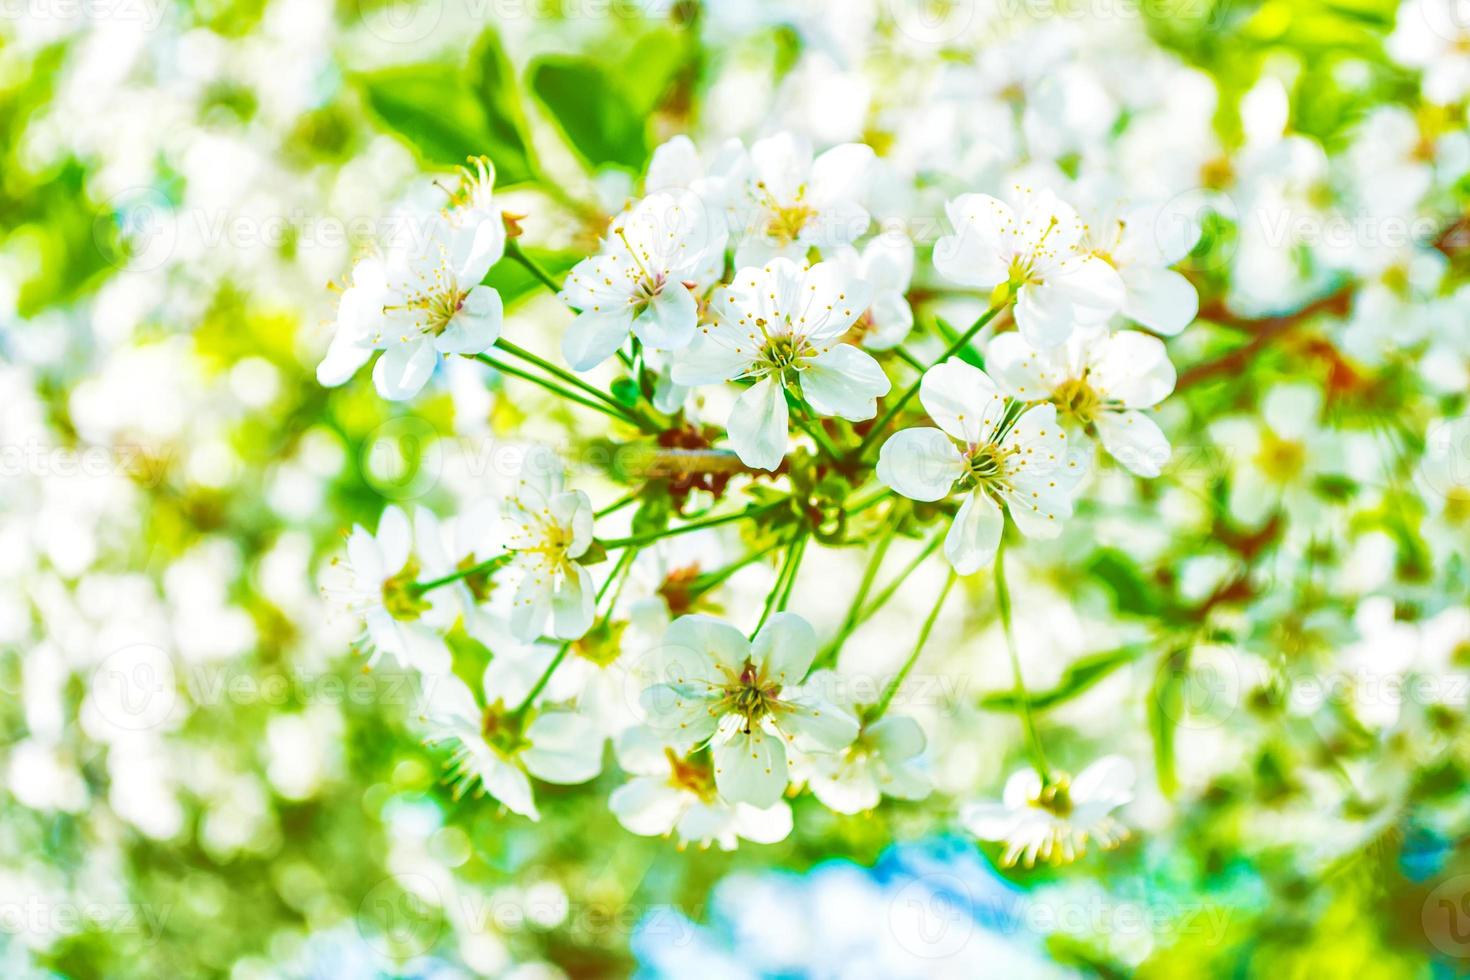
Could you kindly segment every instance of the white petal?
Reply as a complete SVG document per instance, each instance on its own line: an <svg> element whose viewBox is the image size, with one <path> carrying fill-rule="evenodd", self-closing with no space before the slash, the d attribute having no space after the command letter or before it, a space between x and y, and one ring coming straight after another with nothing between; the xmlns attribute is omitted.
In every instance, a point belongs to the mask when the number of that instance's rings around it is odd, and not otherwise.
<svg viewBox="0 0 1470 980"><path fill-rule="evenodd" d="M491 347L500 334L503 317L503 304L498 291L483 285L476 285L465 297L462 308L453 316L443 332L434 341L435 349L444 354L478 354Z"/></svg>
<svg viewBox="0 0 1470 980"><path fill-rule="evenodd" d="M672 379L677 385L692 386L718 383L738 377L746 371L752 359L752 352L739 353L712 329L711 333L698 335L690 345L675 354L671 373Z"/></svg>
<svg viewBox="0 0 1470 980"><path fill-rule="evenodd" d="M1198 312L1198 294L1192 283L1180 273L1171 268L1129 268L1125 273L1126 297L1122 309L1125 316L1159 333L1170 336L1176 335L1192 322Z"/></svg>
<svg viewBox="0 0 1470 980"><path fill-rule="evenodd" d="M577 784L594 778L601 772L603 738L589 719L578 713L559 711L542 714L534 720L524 734L532 745L521 753L521 757L530 773L548 782L563 784Z"/></svg>
<svg viewBox="0 0 1470 980"><path fill-rule="evenodd" d="M537 639L550 615L553 599L553 587L549 578L541 574L527 571L520 580L514 598L509 627L517 639L528 642Z"/></svg>
<svg viewBox="0 0 1470 980"><path fill-rule="evenodd" d="M981 492L973 492L966 496L945 538L944 552L951 565L961 575L971 574L990 563L996 552L1004 525L1004 518L997 504L987 495Z"/></svg>
<svg viewBox="0 0 1470 980"><path fill-rule="evenodd" d="M1138 331L1122 330L1096 342L1092 348L1089 381L1106 399L1121 401L1127 408L1146 408L1157 404L1172 391L1176 380L1176 373L1163 342L1157 338Z"/></svg>
<svg viewBox="0 0 1470 980"><path fill-rule="evenodd" d="M319 384L328 387L336 387L346 382L371 357L373 350L372 346L361 344L340 330L333 338L326 354L317 367L316 376Z"/></svg>
<svg viewBox="0 0 1470 980"><path fill-rule="evenodd" d="M767 808L758 808L745 803L738 803L733 806L735 831L740 837L753 843L772 844L784 840L791 832L793 825L792 813L789 804L782 800Z"/></svg>
<svg viewBox="0 0 1470 980"><path fill-rule="evenodd" d="M1104 412L1095 419L1095 424L1104 447L1110 455L1130 471L1141 477L1151 478L1159 476L1171 456L1171 447L1163 432L1151 418L1138 411L1131 410L1119 413Z"/></svg>
<svg viewBox="0 0 1470 980"><path fill-rule="evenodd" d="M373 375L377 391L386 399L397 401L405 400L414 396L421 390L433 372L438 360L432 341L426 336L403 343L394 343L387 348L375 364Z"/></svg>
<svg viewBox="0 0 1470 980"><path fill-rule="evenodd" d="M613 355L628 337L632 321L631 312L626 308L620 308L601 312L585 311L577 316L568 327L562 341L562 352L565 360L576 371L588 371Z"/></svg>
<svg viewBox="0 0 1470 980"><path fill-rule="evenodd" d="M741 394L733 405L727 425L731 445L743 463L757 469L775 470L785 457L789 439L788 424L788 412L783 389L771 379L767 378L757 382Z"/></svg>
<svg viewBox="0 0 1470 980"><path fill-rule="evenodd" d="M1035 401L1048 398L1060 383L1069 379L1069 372L1064 369L1066 351L1070 345L1040 351L1027 342L1019 332L1009 332L995 337L987 348L985 361L988 372L1000 388L1013 397L1025 401Z"/></svg>
<svg viewBox="0 0 1470 980"><path fill-rule="evenodd" d="M892 764L910 759L922 753L927 743L923 730L915 719L902 715L887 715L869 728L866 736L879 751L885 762Z"/></svg>
<svg viewBox="0 0 1470 980"><path fill-rule="evenodd" d="M688 681L711 684L732 683L738 679L747 660L752 659L752 646L742 632L730 624L704 614L692 614L681 617L668 626L660 652L666 660L659 668L666 680L682 683Z"/></svg>
<svg viewBox="0 0 1470 980"><path fill-rule="evenodd" d="M964 459L951 438L939 429L927 427L903 429L889 438L881 448L875 473L880 481L902 495L915 500L932 501L944 498L966 469Z"/></svg>
<svg viewBox="0 0 1470 980"><path fill-rule="evenodd" d="M770 618L750 644L751 660L761 667L763 677L784 687L799 684L804 679L817 651L816 635L810 624L801 616L788 612L778 612Z"/></svg>
<svg viewBox="0 0 1470 980"><path fill-rule="evenodd" d="M818 207L825 208L836 202L856 202L866 196L875 157L873 149L866 144L846 143L831 148L816 158L811 165L811 182L813 198Z"/></svg>
<svg viewBox="0 0 1470 980"><path fill-rule="evenodd" d="M525 773L518 768L496 758L480 769L479 774L486 792L515 813L528 817L534 821L539 819L530 783Z"/></svg>
<svg viewBox="0 0 1470 980"><path fill-rule="evenodd" d="M818 414L860 421L872 418L876 413L876 398L888 393L892 384L876 361L870 355L848 344L841 344L810 360L801 375L801 388L804 396Z"/></svg>
<svg viewBox="0 0 1470 980"><path fill-rule="evenodd" d="M955 231L953 235L941 237L934 246L933 260L936 270L945 278L957 283L988 289L1006 280L1009 275L1009 254L1001 242L1015 226L1016 218L1010 206L992 196L981 194L965 194L946 205L946 212Z"/></svg>
<svg viewBox="0 0 1470 980"><path fill-rule="evenodd" d="M982 441L994 428L1004 413L1005 399L993 381L981 370L957 358L950 359L929 369L923 376L919 396L926 411L941 429L962 443L973 444Z"/></svg>
<svg viewBox="0 0 1470 980"><path fill-rule="evenodd" d="M574 561L570 565L560 588L555 591L552 597L553 635L562 639L577 639L584 635L591 626L595 615L595 594L593 582L589 570Z"/></svg>
<svg viewBox="0 0 1470 980"><path fill-rule="evenodd" d="M1054 347L1067 341L1079 323L1077 309L1064 291L1051 283L1026 283L1019 288L1014 309L1015 321L1020 332L1032 346L1041 349Z"/></svg>
<svg viewBox="0 0 1470 980"><path fill-rule="evenodd" d="M721 796L731 803L745 802L760 808L770 807L779 800L788 782L786 752L780 739L769 735L757 727L748 734L738 730L725 742L716 742L713 749L716 785Z"/></svg>
<svg viewBox="0 0 1470 980"><path fill-rule="evenodd" d="M834 704L807 690L799 690L783 700L783 704L776 720L783 734L792 739L796 747L804 751L837 752L849 747L859 734L860 725L856 717L847 709Z"/></svg>
<svg viewBox="0 0 1470 980"><path fill-rule="evenodd" d="M632 833L644 836L658 836L672 832L691 800L690 795L671 785L666 777L652 776L640 776L615 789L609 796L608 807L623 826Z"/></svg>
<svg viewBox="0 0 1470 980"><path fill-rule="evenodd" d="M696 335L697 305L693 295L682 283L668 283L657 294L644 312L633 321L632 328L635 335L647 346L663 350L677 350L689 345Z"/></svg>

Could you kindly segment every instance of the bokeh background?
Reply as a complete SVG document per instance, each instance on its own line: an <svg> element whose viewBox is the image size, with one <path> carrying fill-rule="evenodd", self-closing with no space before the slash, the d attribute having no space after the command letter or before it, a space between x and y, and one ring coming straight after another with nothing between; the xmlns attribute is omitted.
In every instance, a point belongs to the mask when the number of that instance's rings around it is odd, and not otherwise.
<svg viewBox="0 0 1470 980"><path fill-rule="evenodd" d="M1470 963L1470 800L1465 793L1465 670L1468 662L1465 462L1431 433L1465 413L1470 301L1454 294L1469 166L1463 98L1426 98L1423 74L1385 47L1403 12L1383 0L664 2L625 0L4 0L0 52L0 975L8 977L915 976L1451 977ZM1152 490L1116 474L1090 495L1084 530L1015 561L1021 648L1058 754L1069 764L1120 751L1141 767L1128 844L1060 871L1009 872L955 828L953 800L993 794L1021 756L993 603L979 586L940 626L917 712L929 729L938 798L844 818L799 800L795 833L783 844L706 852L626 834L605 809L613 773L586 788L540 788L544 818L536 825L443 786L444 753L419 744L413 680L352 654L356 624L334 612L318 583L354 521L372 528L386 503L444 508L495 481L495 446L511 436L586 447L567 409L454 365L411 407L384 403L364 380L329 392L314 381L341 279L403 198L474 153L494 158L507 210L526 214L527 249L554 272L568 267L621 205L658 141L684 131L705 142L792 126L824 144L862 138L918 179L919 198L990 186L1017 150L989 107L1065 115L1062 128L1114 146L1115 163L1196 199L1207 233L1184 268L1202 288L1202 320L1170 347L1186 378L1161 419L1178 455ZM1354 465L1297 481L1272 521L1255 526L1230 510L1242 463L1222 447L1219 420L1259 427L1268 393L1283 383L1307 384L1329 408L1313 440L1332 441ZM926 565L860 637L877 664L907 641L944 574ZM563 312L515 268L495 270L521 342L554 353ZM831 626L861 563L814 548L802 612ZM957 92L915 83L916 70L978 65ZM1419 675L1444 685L1422 698L1382 693ZM1320 234L1257 235L1261 212ZM1414 250L1441 256L1432 289L1415 278ZM1065 144L1028 151L1075 169L1083 149ZM1056 103L1048 77L1100 93ZM592 467L579 478L611 493L618 477ZM1386 287L1378 307L1360 302L1363 282ZM1424 456L1459 464L1424 477Z"/></svg>

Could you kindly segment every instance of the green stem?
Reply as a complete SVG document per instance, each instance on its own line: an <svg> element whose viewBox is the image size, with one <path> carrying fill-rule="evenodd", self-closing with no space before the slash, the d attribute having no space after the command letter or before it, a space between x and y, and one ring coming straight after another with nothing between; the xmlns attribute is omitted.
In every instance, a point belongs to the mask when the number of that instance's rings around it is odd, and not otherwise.
<svg viewBox="0 0 1470 980"><path fill-rule="evenodd" d="M1013 635L1011 602L1004 569L1005 542L1003 536L994 558L994 576L996 599L1013 673L1015 696L1020 708L1020 714L1027 735L1035 766L1044 784L1050 782L1050 771L1031 711L1029 694L1024 683L1020 662Z"/></svg>
<svg viewBox="0 0 1470 980"><path fill-rule="evenodd" d="M798 404L807 417L800 415L793 416L796 423L817 445L820 450L834 462L840 462L842 457L821 430L820 422L804 400L799 400Z"/></svg>
<svg viewBox="0 0 1470 980"><path fill-rule="evenodd" d="M943 539L945 530L937 530L926 545L859 615L856 625L861 625L875 614L909 578L919 565L937 549Z"/></svg>
<svg viewBox="0 0 1470 980"><path fill-rule="evenodd" d="M922 374L926 367L921 360L901 345L892 349L894 354L899 358Z"/></svg>
<svg viewBox="0 0 1470 980"><path fill-rule="evenodd" d="M521 717L530 707L549 682L555 671L565 659L576 640L567 640L560 647L531 690L512 714ZM609 589L615 582L624 579L637 553L637 548L630 548L623 554L596 594L596 603L599 604ZM616 599L614 595L614 599L597 624L603 625L611 615Z"/></svg>
<svg viewBox="0 0 1470 980"><path fill-rule="evenodd" d="M847 638L857 625L859 613L871 589L883 560L896 534L900 521L891 518L887 523L866 565L857 590L850 604L844 620L835 636L822 650L814 662L818 666L828 666L835 660Z"/></svg>
<svg viewBox="0 0 1470 980"><path fill-rule="evenodd" d="M881 436L897 414L902 410L918 391L922 383L923 375L929 368L924 368L919 379L912 383L888 409L878 422L872 428L855 451L854 455L860 458ZM929 367L942 363L965 347L975 335L997 316L1009 304L1003 303L989 309L983 314L937 359Z"/></svg>
<svg viewBox="0 0 1470 980"><path fill-rule="evenodd" d="M515 239L510 239L506 242L505 255L520 263L524 267L537 279L553 293L559 294L563 290L540 265L523 251Z"/></svg>
<svg viewBox="0 0 1470 980"><path fill-rule="evenodd" d="M782 542L777 541L730 563L717 570L697 577L689 591L689 597L691 601L717 587L742 569L765 557L781 546Z"/></svg>
<svg viewBox="0 0 1470 980"><path fill-rule="evenodd" d="M784 606L789 597L797 569L804 551L805 541L805 533L798 532L789 545L786 556L770 591L764 603L760 617L752 632L752 636L759 633L771 614Z"/></svg>
<svg viewBox="0 0 1470 980"><path fill-rule="evenodd" d="M413 583L410 588L414 595L421 595L429 591L473 575L493 571L510 560L510 554L501 554L472 566L429 581Z"/></svg>
<svg viewBox="0 0 1470 980"><path fill-rule="evenodd" d="M641 488L629 493L603 508L594 513L594 519L600 519L618 511L637 500L641 492Z"/></svg>
<svg viewBox="0 0 1470 980"><path fill-rule="evenodd" d="M618 412L628 421L642 428L652 427L648 431L658 431L657 427L648 419L635 416L624 406L609 394L588 383L573 373L557 366L501 336L495 343L495 347L505 352L537 367L577 390L606 404Z"/></svg>
<svg viewBox="0 0 1470 980"><path fill-rule="evenodd" d="M753 518L787 503L787 499L783 498L763 505L748 507L740 511L705 519L647 534L601 541L602 546L607 550L625 547L641 546L663 538L669 537L748 518Z"/></svg>
<svg viewBox="0 0 1470 980"><path fill-rule="evenodd" d="M567 389L553 381L501 362L481 353L474 358L507 375L523 379L563 398L599 412L628 425L632 421L626 414L612 410L602 402L594 401Z"/></svg>
<svg viewBox="0 0 1470 980"><path fill-rule="evenodd" d="M879 701L865 717L865 724L871 724L883 716L897 692L916 663L933 628L948 594L957 580L957 574L951 569L931 611L921 627L914 649L902 667L890 682Z"/></svg>

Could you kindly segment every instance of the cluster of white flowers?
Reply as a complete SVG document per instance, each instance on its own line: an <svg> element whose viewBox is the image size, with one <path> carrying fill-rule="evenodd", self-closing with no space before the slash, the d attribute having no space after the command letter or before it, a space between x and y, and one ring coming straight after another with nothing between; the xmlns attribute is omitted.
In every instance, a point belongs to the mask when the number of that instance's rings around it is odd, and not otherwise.
<svg viewBox="0 0 1470 980"><path fill-rule="evenodd" d="M1026 537L1055 538L1090 470L1090 436L1135 475L1158 476L1170 452L1166 437L1145 413L1172 391L1175 373L1157 333L1178 334L1198 307L1193 286L1168 266L1190 250L1198 228L1160 244L1160 209L1109 207L1106 225L1088 225L1052 191L1015 187L1012 202L970 192L945 206L953 231L932 245L935 273L989 306L929 364L906 348L915 322L905 294L917 271L914 242L900 229L874 230L868 207L880 174L872 149L852 142L815 156L803 138L784 132L745 146L729 140L705 163L688 138L675 138L653 154L644 195L610 219L597 253L572 266L560 289L518 247L509 252L574 312L561 351L572 371L589 372L616 357L637 382L631 398L616 399L504 338L499 346L544 371L539 381L646 433L691 432L728 471L791 485L786 498L713 519L718 524L793 503L800 482L836 472L872 502L901 508L884 488L919 502L957 501L943 551L959 576L991 564L1004 534L1005 512ZM453 742L460 785L479 785L517 813L537 817L528 773L549 782L582 783L598 775L607 738L630 781L612 794L611 809L630 830L732 847L737 839L777 841L792 827L786 793L806 785L820 802L843 813L873 808L882 797L923 798L925 733L913 718L886 714L894 690L864 706L835 695L843 688L808 621L784 608L809 527L797 520L783 571L752 636L705 614L678 615L646 651L623 650L604 633L638 549L701 523L618 538L598 537L590 497L564 486L563 462L540 446L525 453L512 488L445 529L424 509L412 520L391 506L374 537L358 527L350 539L346 603L365 620L365 645L426 677L426 740ZM319 379L338 385L379 349L374 378L383 397L400 400L421 390L441 354L482 355L501 339L502 303L479 279L507 254L506 221L493 200L493 169L484 162L464 176L420 245L357 263ZM971 820L977 833L1013 841L1008 857L1072 859L1088 839L1116 840L1105 812L1127 799L1118 787L1103 812L1070 814L1065 776L1045 777L1013 820ZM482 700L452 673L440 636L458 620L491 651ZM597 723L595 684L570 692L552 680L567 659L595 663L625 701L614 725ZM718 436L688 426L711 418L706 390L738 385ZM916 395L934 427L889 429ZM591 569L619 549L623 554L598 588ZM1048 816L1045 839L1036 838L1029 812ZM901 684L924 639L890 684ZM972 343L989 326L984 354Z"/></svg>

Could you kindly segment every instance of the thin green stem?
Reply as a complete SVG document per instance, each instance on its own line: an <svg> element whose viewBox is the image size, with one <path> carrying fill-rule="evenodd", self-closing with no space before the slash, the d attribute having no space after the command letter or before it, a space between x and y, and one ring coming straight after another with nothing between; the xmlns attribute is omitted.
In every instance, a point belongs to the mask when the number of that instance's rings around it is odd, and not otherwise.
<svg viewBox="0 0 1470 980"><path fill-rule="evenodd" d="M792 539L776 579L764 603L760 617L752 633L752 637L761 630L772 613L777 611L778 607L784 608L785 601L789 599L791 588L805 545L805 533L798 532Z"/></svg>
<svg viewBox="0 0 1470 980"><path fill-rule="evenodd" d="M563 661L576 641L567 639L559 648L546 668L530 691L513 713L518 716L523 715L530 707L549 682L553 674ZM623 581L637 553L637 548L629 548L621 557L595 595L598 605L614 583ZM598 625L604 624L611 615L616 599L616 592L614 598L599 620Z"/></svg>
<svg viewBox="0 0 1470 980"><path fill-rule="evenodd" d="M866 716L865 723L870 724L882 717L905 680L915 665L936 622L942 607L958 576L955 572L951 569L931 611L921 627L914 649L898 673L893 677L875 706Z"/></svg>
<svg viewBox="0 0 1470 980"><path fill-rule="evenodd" d="M603 403L589 399L563 387L556 382L533 374L522 369L498 361L481 352L475 359L507 375L527 381L568 400L599 412L625 424L633 422L626 414L613 410Z"/></svg>
<svg viewBox="0 0 1470 980"><path fill-rule="evenodd" d="M600 519L618 511L637 500L642 492L641 488L629 493L603 508L594 513L594 519Z"/></svg>
<svg viewBox="0 0 1470 980"><path fill-rule="evenodd" d="M495 343L495 347L505 352L537 367L577 390L606 404L621 414L627 421L640 427L652 426L651 421L633 415L628 409L609 394L588 383L573 373L557 366L501 336ZM655 426L649 431L658 431Z"/></svg>
<svg viewBox="0 0 1470 980"><path fill-rule="evenodd" d="M758 516L787 503L787 499L783 498L766 504L746 508L740 511L705 519L647 534L600 541L605 549L610 550L624 547L641 546L660 539Z"/></svg>
<svg viewBox="0 0 1470 980"><path fill-rule="evenodd" d="M742 569L765 557L780 547L784 542L777 541L765 547L752 552L743 557L732 562L715 571L698 576L694 580L694 584L689 591L690 600L697 598L723 583Z"/></svg>
<svg viewBox="0 0 1470 980"><path fill-rule="evenodd" d="M860 458L879 439L896 416L918 392L922 382L923 371L920 378L911 384L889 408L869 432L855 451L854 455ZM963 349L975 335L997 316L1009 303L1003 303L988 309L938 358L929 367L942 363Z"/></svg>
<svg viewBox="0 0 1470 980"><path fill-rule="evenodd" d="M1002 623L1005 640L1013 672L1015 695L1036 768L1044 784L1050 782L1050 771L1031 710L1029 694L1024 683L1019 657L1013 635L1011 602L1004 569L1005 542L1003 536L994 559L994 579L997 605Z"/></svg>
<svg viewBox="0 0 1470 980"><path fill-rule="evenodd" d="M493 571L509 561L511 555L504 553L474 565L429 581L413 583L410 588L413 594L420 595L443 586L473 575L485 573Z"/></svg>
<svg viewBox="0 0 1470 980"><path fill-rule="evenodd" d="M799 399L798 403L805 417L801 414L793 416L796 423L817 445L820 450L834 462L840 462L842 457L821 430L821 424L810 407L803 399Z"/></svg>
<svg viewBox="0 0 1470 980"><path fill-rule="evenodd" d="M884 558L896 534L900 521L891 519L886 525L866 565L857 590L839 629L833 638L819 654L814 663L818 666L828 666L835 660L847 638L856 627L861 609L871 589Z"/></svg>
<svg viewBox="0 0 1470 980"><path fill-rule="evenodd" d="M928 558L938 547L943 539L945 531L941 528L935 532L920 553L913 558L859 615L856 625L860 625L874 615L896 592L907 580L922 562Z"/></svg>
<svg viewBox="0 0 1470 980"><path fill-rule="evenodd" d="M922 373L926 368L921 360L902 346L897 346L892 349L894 354L910 366Z"/></svg>
<svg viewBox="0 0 1470 980"><path fill-rule="evenodd" d="M554 293L559 294L563 290L541 266L521 249L518 242L514 239L510 239L506 242L505 255L520 263L524 267L545 286Z"/></svg>

